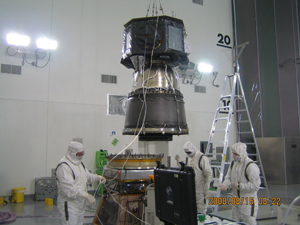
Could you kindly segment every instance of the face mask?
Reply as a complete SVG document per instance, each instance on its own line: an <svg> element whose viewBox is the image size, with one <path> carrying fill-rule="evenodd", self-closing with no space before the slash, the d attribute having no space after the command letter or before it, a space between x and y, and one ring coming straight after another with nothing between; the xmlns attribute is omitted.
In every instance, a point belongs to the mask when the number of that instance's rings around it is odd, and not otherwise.
<svg viewBox="0 0 300 225"><path fill-rule="evenodd" d="M185 150L185 152L189 157L193 157L194 156L196 151L192 149L188 150ZM188 153L189 151L189 155Z"/></svg>
<svg viewBox="0 0 300 225"><path fill-rule="evenodd" d="M234 161L239 162L241 162L241 156L239 156L233 155Z"/></svg>
<svg viewBox="0 0 300 225"><path fill-rule="evenodd" d="M82 160L83 156L77 156L75 157L79 160Z"/></svg>

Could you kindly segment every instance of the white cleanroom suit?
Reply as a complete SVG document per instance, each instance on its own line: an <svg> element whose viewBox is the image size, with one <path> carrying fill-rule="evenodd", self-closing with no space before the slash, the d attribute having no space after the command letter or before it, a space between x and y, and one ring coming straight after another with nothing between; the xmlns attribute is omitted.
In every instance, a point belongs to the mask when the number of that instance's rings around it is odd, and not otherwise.
<svg viewBox="0 0 300 225"><path fill-rule="evenodd" d="M261 183L260 176L260 171L257 165L247 155L247 146L243 143L239 142L231 146L234 159L232 163L229 167L227 174L223 183L219 187L220 190L227 190L232 189L232 197L235 201L235 205L232 205L232 219L238 222L243 222L250 225L257 225L256 221L258 206L257 192L259 189ZM237 202L237 198L239 198L239 203Z"/></svg>
<svg viewBox="0 0 300 225"><path fill-rule="evenodd" d="M186 165L191 167L194 169L195 173L196 196L197 200L196 199L197 205L197 211L199 212L206 213L207 209L209 192L210 183L212 178L212 173L211 166L210 166L208 158L195 147L191 142L186 142L183 148L184 150L188 155Z"/></svg>
<svg viewBox="0 0 300 225"><path fill-rule="evenodd" d="M82 225L84 216L85 208L85 203L87 199L92 204L96 202L94 196L87 193L87 185L97 181L101 183L105 183L106 182L105 178L96 174L91 174L84 165L81 161L84 154L84 148L82 144L78 142L71 142L68 149L66 154L60 161L56 169L56 174L58 190L58 194L57 205L61 218L61 223L64 225Z"/></svg>

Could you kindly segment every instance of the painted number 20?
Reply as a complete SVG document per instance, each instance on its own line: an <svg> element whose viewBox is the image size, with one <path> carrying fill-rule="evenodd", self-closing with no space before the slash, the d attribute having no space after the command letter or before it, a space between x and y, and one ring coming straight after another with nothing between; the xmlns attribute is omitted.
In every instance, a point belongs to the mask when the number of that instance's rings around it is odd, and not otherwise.
<svg viewBox="0 0 300 225"><path fill-rule="evenodd" d="M218 42L220 44L225 45L223 44L227 45L230 45L231 41L229 36L227 35L224 36L223 34L219 33L218 36L220 38Z"/></svg>

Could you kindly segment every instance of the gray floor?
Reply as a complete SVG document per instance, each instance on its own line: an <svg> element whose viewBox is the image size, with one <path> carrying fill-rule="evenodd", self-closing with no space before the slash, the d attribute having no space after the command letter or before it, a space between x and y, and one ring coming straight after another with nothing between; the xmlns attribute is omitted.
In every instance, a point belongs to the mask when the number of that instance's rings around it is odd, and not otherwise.
<svg viewBox="0 0 300 225"><path fill-rule="evenodd" d="M5 205L0 205L0 212L10 212L14 213L18 218L13 222L7 223L13 225L41 225L60 224L59 214L56 205L46 205L44 201L34 201L34 196L33 195L29 196L25 196L24 203L9 203ZM100 203L101 197L97 196L96 199L96 205L92 208L86 207L84 222L85 225L90 225L94 218L97 207Z"/></svg>
<svg viewBox="0 0 300 225"><path fill-rule="evenodd" d="M49 206L45 205L45 201L34 201L32 196L25 196L25 201L22 203L10 203L3 205L0 204L0 212L11 212L17 215L17 220L8 224L14 225L41 225L60 224L59 221L57 208L55 205ZM298 185L269 185L270 197L279 197L282 204L285 205L289 205L296 197L300 195L300 184ZM277 220L277 215L278 211L277 206L273 206L272 208L268 205L260 205L258 213L258 225L275 225L280 224ZM231 219L231 206L223 206L219 207L218 216L225 218ZM95 211L90 210L86 211L84 223L88 224L92 223L94 217ZM267 195L265 190L260 190L258 194L260 198L261 197L266 197ZM96 197L97 200L96 209L100 201L100 197ZM294 224L300 224L300 221L298 215L300 212L296 212L299 221ZM300 206L300 199L297 203L298 206Z"/></svg>

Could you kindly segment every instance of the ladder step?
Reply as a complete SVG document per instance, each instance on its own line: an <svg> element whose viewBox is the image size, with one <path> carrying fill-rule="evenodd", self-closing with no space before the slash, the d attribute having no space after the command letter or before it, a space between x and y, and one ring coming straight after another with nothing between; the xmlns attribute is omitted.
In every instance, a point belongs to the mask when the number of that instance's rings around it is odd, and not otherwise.
<svg viewBox="0 0 300 225"><path fill-rule="evenodd" d="M231 98L231 95L223 95L225 96L221 96L220 100L224 98Z"/></svg>
<svg viewBox="0 0 300 225"><path fill-rule="evenodd" d="M225 141L209 141L208 144L225 144Z"/></svg>
<svg viewBox="0 0 300 225"><path fill-rule="evenodd" d="M240 99L244 98L244 96L242 95L236 95L233 97Z"/></svg>
<svg viewBox="0 0 300 225"><path fill-rule="evenodd" d="M217 165L211 165L211 168L221 168L221 166Z"/></svg>
<svg viewBox="0 0 300 225"><path fill-rule="evenodd" d="M257 154L248 154L248 156L257 156Z"/></svg>
<svg viewBox="0 0 300 225"><path fill-rule="evenodd" d="M236 132L239 134L252 134L252 131L245 131L243 132Z"/></svg>
<svg viewBox="0 0 300 225"><path fill-rule="evenodd" d="M218 129L216 130L211 131L213 132L223 132L227 130L225 129Z"/></svg>
<svg viewBox="0 0 300 225"><path fill-rule="evenodd" d="M217 108L217 112L221 113L218 111L225 110L229 110L229 107L227 106L223 107L219 107Z"/></svg>
<svg viewBox="0 0 300 225"><path fill-rule="evenodd" d="M241 110L234 110L234 112L246 112L248 110L244 109L239 109Z"/></svg>
<svg viewBox="0 0 300 225"><path fill-rule="evenodd" d="M226 98L232 98L231 94L227 94L229 95L224 95L220 97L220 100ZM244 96L242 95L235 95L232 97L237 98L244 98Z"/></svg>
<svg viewBox="0 0 300 225"><path fill-rule="evenodd" d="M218 155L224 155L224 153L208 153L204 155L208 156L213 155L211 156Z"/></svg>
<svg viewBox="0 0 300 225"><path fill-rule="evenodd" d="M228 120L228 117L219 117L221 118L217 118L213 119L216 121L221 120Z"/></svg>
<svg viewBox="0 0 300 225"><path fill-rule="evenodd" d="M249 123L251 121L247 120L243 120L239 121L236 121L236 123Z"/></svg>
<svg viewBox="0 0 300 225"><path fill-rule="evenodd" d="M211 167L214 168L221 168L221 165L215 165L211 164ZM224 165L228 165L232 163L230 162L224 162Z"/></svg>

